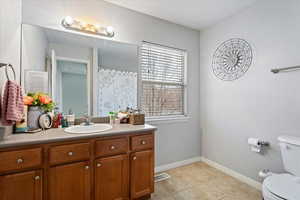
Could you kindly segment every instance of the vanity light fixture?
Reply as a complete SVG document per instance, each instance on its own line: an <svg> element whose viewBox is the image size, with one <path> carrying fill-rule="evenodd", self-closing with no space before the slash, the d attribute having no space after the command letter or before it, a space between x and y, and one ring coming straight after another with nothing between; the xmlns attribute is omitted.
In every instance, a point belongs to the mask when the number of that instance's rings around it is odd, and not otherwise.
<svg viewBox="0 0 300 200"><path fill-rule="evenodd" d="M67 16L61 22L63 27L67 29L83 32L91 34L99 35L109 37L114 37L115 34L114 31L113 27L109 26L105 27L98 25L89 24L83 21L76 20L69 16Z"/></svg>

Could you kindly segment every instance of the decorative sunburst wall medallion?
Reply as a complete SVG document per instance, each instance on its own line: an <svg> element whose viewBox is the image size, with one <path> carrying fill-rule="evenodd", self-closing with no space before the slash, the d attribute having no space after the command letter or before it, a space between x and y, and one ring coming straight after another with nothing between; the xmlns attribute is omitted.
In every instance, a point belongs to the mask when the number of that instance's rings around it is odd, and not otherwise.
<svg viewBox="0 0 300 200"><path fill-rule="evenodd" d="M216 76L222 80L227 81L232 81L237 79L244 75L247 71L251 65L253 56L252 51L250 44L246 41L242 39L234 38L236 39L231 39L226 41L219 46L215 52L213 56L213 61L212 66L213 72Z"/></svg>

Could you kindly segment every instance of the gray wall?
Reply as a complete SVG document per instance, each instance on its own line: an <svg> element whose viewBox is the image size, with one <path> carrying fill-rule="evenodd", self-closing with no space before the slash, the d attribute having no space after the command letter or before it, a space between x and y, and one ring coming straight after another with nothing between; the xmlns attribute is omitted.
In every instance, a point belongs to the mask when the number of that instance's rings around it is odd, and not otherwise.
<svg viewBox="0 0 300 200"><path fill-rule="evenodd" d="M190 29L155 18L119 7L100 0L75 0L71 1L67 0L26 0L23 6L23 22L38 25L59 29L63 29L60 23L63 18L68 15L91 22L98 22L104 25L110 25L114 27L116 32L115 40L137 44L144 40L158 43L188 50L188 77L189 91L188 102L191 119L186 122L174 122L167 124L159 124L156 140L156 144L157 160L156 165L161 165L194 157L200 155L199 111L199 32L194 30Z"/></svg>
<svg viewBox="0 0 300 200"><path fill-rule="evenodd" d="M286 67L300 64L299 50L300 46L300 11L300 0L264 0L259 1L248 9L202 32L200 38L200 93L201 98L200 105L202 136L202 152L203 156L254 179L258 179L257 174L259 170L267 168L280 173L283 169L281 161L279 148L277 144L277 137L284 134L300 136L300 97L299 93L300 71L274 75L269 69L276 67ZM245 39L253 46L254 56L253 63L248 72L240 79L230 82L224 82L215 77L211 69L212 56L217 46L227 39L236 37ZM247 142L247 137L257 137L271 142L271 149L263 156L250 152Z"/></svg>
<svg viewBox="0 0 300 200"><path fill-rule="evenodd" d="M39 27L24 24L22 28L22 70L32 70L45 71L46 67L46 59L48 48L48 42L47 37L43 29Z"/></svg>
<svg viewBox="0 0 300 200"><path fill-rule="evenodd" d="M19 80L20 70L19 72L20 66L20 51L21 41L20 43L21 37L21 18L22 20L21 14L22 4L20 0L1 0L0 13L0 62L11 63L14 67L17 76L17 80ZM0 89L6 80L4 69L0 69ZM6 132L7 133L11 132L11 127L7 127ZM1 121L0 124L1 126Z"/></svg>
<svg viewBox="0 0 300 200"><path fill-rule="evenodd" d="M21 12L22 6L21 1L17 0L1 0L0 13L0 61L5 63L9 62L14 66L17 74L18 80L19 80L20 57L21 23ZM0 69L0 85L1 87L6 79L4 73L4 69Z"/></svg>

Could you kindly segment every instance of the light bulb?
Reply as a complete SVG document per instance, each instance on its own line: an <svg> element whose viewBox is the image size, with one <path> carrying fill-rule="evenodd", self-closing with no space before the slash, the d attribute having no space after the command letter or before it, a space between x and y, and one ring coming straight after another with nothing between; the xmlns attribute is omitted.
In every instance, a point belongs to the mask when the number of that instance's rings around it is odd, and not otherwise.
<svg viewBox="0 0 300 200"><path fill-rule="evenodd" d="M114 34L114 30L112 26L108 26L107 28L106 26L106 31L109 35L113 35Z"/></svg>
<svg viewBox="0 0 300 200"><path fill-rule="evenodd" d="M98 23L97 25L93 26L95 27L95 32L96 32L100 31L101 27Z"/></svg>
<svg viewBox="0 0 300 200"><path fill-rule="evenodd" d="M80 22L80 27L83 29L85 29L87 25L87 23L85 22Z"/></svg>
<svg viewBox="0 0 300 200"><path fill-rule="evenodd" d="M66 17L65 17L64 21L66 25L72 25L74 21L72 17L68 16Z"/></svg>

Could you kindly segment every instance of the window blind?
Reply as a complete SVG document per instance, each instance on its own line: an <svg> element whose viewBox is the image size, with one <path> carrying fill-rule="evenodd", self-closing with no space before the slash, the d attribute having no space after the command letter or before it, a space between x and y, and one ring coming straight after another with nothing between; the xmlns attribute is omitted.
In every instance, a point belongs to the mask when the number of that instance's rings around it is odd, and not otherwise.
<svg viewBox="0 0 300 200"><path fill-rule="evenodd" d="M143 42L140 53L141 57L141 70L142 88L141 105L143 109L148 117L155 116L184 115L184 106L185 74L186 53L185 51L146 42Z"/></svg>

